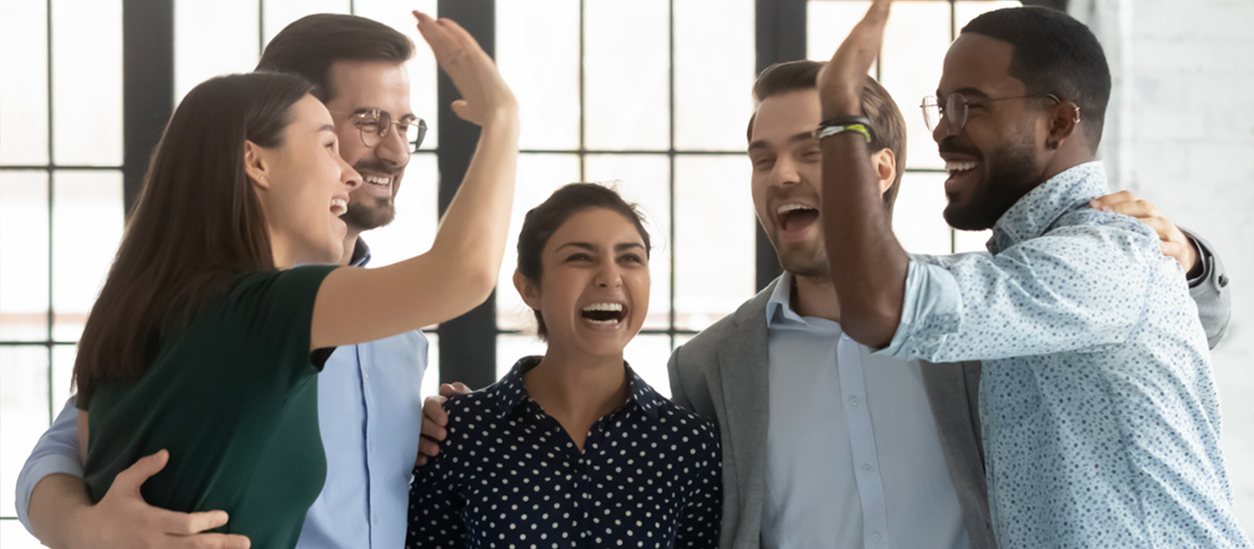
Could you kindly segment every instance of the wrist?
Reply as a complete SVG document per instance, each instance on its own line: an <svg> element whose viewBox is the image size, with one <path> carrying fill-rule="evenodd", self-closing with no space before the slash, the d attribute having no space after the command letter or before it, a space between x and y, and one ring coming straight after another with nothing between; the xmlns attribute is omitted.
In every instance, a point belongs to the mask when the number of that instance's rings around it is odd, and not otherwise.
<svg viewBox="0 0 1254 549"><path fill-rule="evenodd" d="M841 117L853 117L862 116L861 103L859 96L855 93L853 94L843 94L830 100L826 100L822 102L821 109L822 119L826 120Z"/></svg>

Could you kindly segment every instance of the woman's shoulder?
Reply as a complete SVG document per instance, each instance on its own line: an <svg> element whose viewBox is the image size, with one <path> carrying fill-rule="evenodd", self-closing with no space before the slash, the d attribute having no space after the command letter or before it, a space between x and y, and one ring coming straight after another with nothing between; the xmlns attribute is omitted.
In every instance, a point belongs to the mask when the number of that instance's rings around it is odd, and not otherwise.
<svg viewBox="0 0 1254 549"><path fill-rule="evenodd" d="M718 444L720 438L718 426L715 422L706 417L682 407L670 400L659 396L657 400L657 415L659 423L669 426L671 432L681 436L685 439L697 444Z"/></svg>

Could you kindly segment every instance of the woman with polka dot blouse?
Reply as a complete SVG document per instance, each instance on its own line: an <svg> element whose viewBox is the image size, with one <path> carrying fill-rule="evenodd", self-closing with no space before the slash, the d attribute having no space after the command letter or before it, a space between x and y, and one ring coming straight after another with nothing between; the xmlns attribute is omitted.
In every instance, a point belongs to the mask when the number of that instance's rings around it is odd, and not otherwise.
<svg viewBox="0 0 1254 549"><path fill-rule="evenodd" d="M629 547L662 548L717 547L721 513L721 453L717 430L711 421L682 409L654 392L623 360L623 349L641 328L649 305L649 237L635 208L607 187L582 183L565 186L527 214L519 239L515 286L536 315L539 335L549 343L544 357L523 357L500 381L480 391L451 398L445 405L450 419L439 456L414 471L406 548L574 548Z"/></svg>

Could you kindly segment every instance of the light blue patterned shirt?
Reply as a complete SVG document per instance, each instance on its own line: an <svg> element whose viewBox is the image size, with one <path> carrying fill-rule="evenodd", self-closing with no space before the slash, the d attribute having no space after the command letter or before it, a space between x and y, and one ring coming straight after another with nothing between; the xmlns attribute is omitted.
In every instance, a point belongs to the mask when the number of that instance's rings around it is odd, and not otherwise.
<svg viewBox="0 0 1254 549"><path fill-rule="evenodd" d="M1207 342L1179 265L1161 253L1158 238L1149 227L1129 217L1087 208L1088 200L1108 193L1102 164L1093 162L1069 169L1029 192L1001 217L988 244L989 254L946 257L915 256L910 263L901 322L889 347L878 353L933 362L984 361L979 397L993 527L1001 547L1248 548L1250 543L1240 530L1220 444L1220 408L1211 370Z"/></svg>

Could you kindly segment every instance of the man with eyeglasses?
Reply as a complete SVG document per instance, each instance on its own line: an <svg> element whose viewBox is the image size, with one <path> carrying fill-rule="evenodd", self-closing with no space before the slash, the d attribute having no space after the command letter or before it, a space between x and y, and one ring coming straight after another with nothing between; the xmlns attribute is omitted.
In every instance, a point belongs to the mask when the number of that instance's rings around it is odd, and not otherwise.
<svg viewBox="0 0 1254 549"><path fill-rule="evenodd" d="M847 129L857 123L872 134L878 128L860 121L858 88L850 82L866 74L881 46L891 0L876 0L820 75L824 233L845 332L874 351L870 357L933 361L982 361L979 402L991 524L998 545L1010 548L1100 547L1142 548L1161 547L1251 548L1238 522L1220 439L1220 410L1204 330L1179 265L1163 258L1155 231L1126 217L1087 207L1108 188L1102 165L1095 160L1112 83L1101 44L1085 26L1061 12L1034 6L991 11L973 19L948 49L936 99L923 103L947 170L945 220L958 229L993 229L988 252L959 258L906 255L880 206L875 165L868 162L862 132Z"/></svg>
<svg viewBox="0 0 1254 549"><path fill-rule="evenodd" d="M322 492L308 513L297 547L303 549L340 547L369 548L402 547L405 540L410 476L417 453L422 403L419 390L427 364L428 342L420 331L416 331L371 343L338 347L328 360L318 381L319 425L326 452L327 474ZM426 124L411 111L409 78L404 65L414 54L414 44L408 37L383 24L353 15L317 14L295 21L275 36L263 53L257 69L297 73L315 84L315 94L325 103L335 122L341 156L361 174L364 183L353 192L345 219L348 228L341 265L365 266L371 253L360 234L391 223L395 215L395 198L409 160L425 136ZM23 524L45 543L54 547L158 547L247 548L248 539L235 535L200 533L228 522L223 512L184 514L149 507L138 492L144 480L161 470L167 458L149 455L121 474L99 505L87 506L78 449L73 398L36 447L17 481L17 509Z"/></svg>

